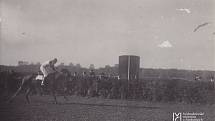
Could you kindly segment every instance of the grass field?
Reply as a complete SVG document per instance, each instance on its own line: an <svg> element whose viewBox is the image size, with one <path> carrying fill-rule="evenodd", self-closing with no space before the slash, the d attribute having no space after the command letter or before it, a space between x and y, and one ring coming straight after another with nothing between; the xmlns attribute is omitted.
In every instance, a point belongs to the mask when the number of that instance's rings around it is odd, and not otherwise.
<svg viewBox="0 0 215 121"><path fill-rule="evenodd" d="M8 104L1 102L0 109L0 120L3 121L172 121L172 112L204 112L203 121L215 121L215 105L185 104L165 103L161 103L138 101L113 100L108 99L96 98L90 98L71 96L68 101L64 100L62 97L58 97L60 104L52 104L53 100L51 96L30 96L31 104L27 104L23 95L19 95L13 103Z"/></svg>

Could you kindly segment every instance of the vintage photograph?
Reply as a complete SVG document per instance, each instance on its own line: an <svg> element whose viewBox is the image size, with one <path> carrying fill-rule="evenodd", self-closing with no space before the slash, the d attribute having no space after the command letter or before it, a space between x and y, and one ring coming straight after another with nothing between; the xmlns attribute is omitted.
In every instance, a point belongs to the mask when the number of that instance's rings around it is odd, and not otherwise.
<svg viewBox="0 0 215 121"><path fill-rule="evenodd" d="M0 121L215 121L215 0L0 0Z"/></svg>

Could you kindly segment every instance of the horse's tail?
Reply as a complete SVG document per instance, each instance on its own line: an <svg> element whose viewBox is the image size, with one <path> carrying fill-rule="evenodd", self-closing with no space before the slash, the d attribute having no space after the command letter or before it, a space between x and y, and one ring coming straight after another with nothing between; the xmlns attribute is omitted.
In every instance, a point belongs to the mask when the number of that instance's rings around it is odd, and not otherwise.
<svg viewBox="0 0 215 121"><path fill-rule="evenodd" d="M8 101L6 102L12 102L15 97L19 94L28 81L31 81L33 79L33 75L27 75L29 76L24 76L22 79L21 83L18 89L13 95L14 96L10 97Z"/></svg>

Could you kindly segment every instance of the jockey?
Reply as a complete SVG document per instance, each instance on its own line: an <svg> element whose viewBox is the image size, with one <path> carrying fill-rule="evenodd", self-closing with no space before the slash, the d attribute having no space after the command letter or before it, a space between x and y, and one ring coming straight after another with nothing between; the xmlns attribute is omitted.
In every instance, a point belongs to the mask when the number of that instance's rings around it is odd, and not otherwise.
<svg viewBox="0 0 215 121"><path fill-rule="evenodd" d="M57 58L52 59L54 60L47 61L42 64L41 63L40 69L44 76L44 80L43 78L41 85L44 85L44 82L47 76L52 73L56 72L55 66L54 66L57 62Z"/></svg>

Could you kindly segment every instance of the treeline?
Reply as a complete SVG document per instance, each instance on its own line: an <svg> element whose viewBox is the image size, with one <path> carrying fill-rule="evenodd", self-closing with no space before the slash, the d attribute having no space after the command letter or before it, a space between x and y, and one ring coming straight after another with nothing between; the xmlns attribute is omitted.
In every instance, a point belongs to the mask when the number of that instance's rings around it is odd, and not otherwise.
<svg viewBox="0 0 215 121"><path fill-rule="evenodd" d="M215 73L214 71L200 70L189 70L171 69L155 69L145 68L141 68L139 72L139 75L140 79L146 79L155 78L161 79L163 78L187 80L192 81L196 80L209 81L213 78L215 77ZM63 69L67 69L72 73L82 74L84 72L88 73L91 69L93 69L97 75L104 73L107 75L113 76L117 76L118 74L118 67L117 65L113 66L105 65L107 66L95 69L92 65L88 68L81 67L81 65L80 64L72 65L74 64L67 65L61 64L56 67L60 70ZM17 72L31 73L35 73L39 71L40 64L30 64L30 65L14 66L8 66L0 65L0 71L13 70Z"/></svg>
<svg viewBox="0 0 215 121"><path fill-rule="evenodd" d="M189 70L173 69L140 69L140 77L141 79L156 78L163 79L161 78L174 79L178 79L192 81L198 80L207 81L211 81L215 76L215 71L199 70Z"/></svg>
<svg viewBox="0 0 215 121"><path fill-rule="evenodd" d="M95 70L93 71L97 74L105 73L106 75L117 76L118 74L118 67L116 66L111 66L107 65L104 67L103 67L96 69L93 67L86 68L81 66L80 64L72 65L65 65L61 64L57 66L57 68L58 70L65 69L69 70L72 74L76 72L76 73L80 75L84 72L89 73L90 71L91 70ZM0 71L10 71L12 70L16 72L27 73L37 73L40 69L39 70L40 66L41 65L36 64L32 64L30 65L26 65L14 66L10 66L0 65Z"/></svg>

